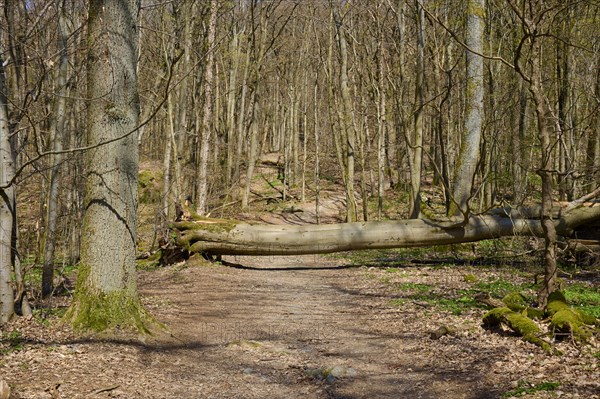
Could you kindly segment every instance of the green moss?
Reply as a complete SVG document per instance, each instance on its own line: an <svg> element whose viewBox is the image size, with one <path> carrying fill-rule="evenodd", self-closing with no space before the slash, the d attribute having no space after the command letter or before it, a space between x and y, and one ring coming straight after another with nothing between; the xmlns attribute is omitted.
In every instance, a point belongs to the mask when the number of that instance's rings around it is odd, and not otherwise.
<svg viewBox="0 0 600 399"><path fill-rule="evenodd" d="M590 335L590 332L585 327L580 315L575 311L566 307L555 313L552 317L551 322L551 326L555 332L563 333L567 333L573 336L574 339L581 342L586 342Z"/></svg>
<svg viewBox="0 0 600 399"><path fill-rule="evenodd" d="M598 319L579 310L573 308L568 304L564 294L560 291L555 291L549 295L546 310L547 315L551 316L551 320L550 327L556 332L564 334L570 334L576 341L585 342L591 334L591 330L585 326L598 324Z"/></svg>
<svg viewBox="0 0 600 399"><path fill-rule="evenodd" d="M572 308L567 301L564 294L560 291L555 291L550 295L548 299L548 303L546 308L546 312L550 317L562 310L567 309L576 314L579 319L584 323L590 325L598 325L598 319L593 315L588 314L584 311Z"/></svg>
<svg viewBox="0 0 600 399"><path fill-rule="evenodd" d="M547 352L551 352L552 348L550 344L540 338L541 332L539 328L535 322L522 314L514 311L507 307L503 307L493 309L484 315L483 320L484 324L489 327L496 327L502 324L507 326L518 334L521 335L524 341L532 343L540 347Z"/></svg>
<svg viewBox="0 0 600 399"><path fill-rule="evenodd" d="M527 309L523 309L521 313L525 316L526 316L533 319L543 319L544 317L544 311L540 309L529 307L525 308Z"/></svg>
<svg viewBox="0 0 600 399"><path fill-rule="evenodd" d="M217 219L213 219L199 216L196 214L192 214L193 221L183 221L174 223L170 226L181 231L188 230L202 230L215 233L229 232L235 228L239 223L239 222L233 220Z"/></svg>
<svg viewBox="0 0 600 399"><path fill-rule="evenodd" d="M544 314L543 310L538 309L530 307L528 304L527 298L522 294L518 292L511 292L504 296L502 300L506 306L515 312L519 312L524 316L535 319L539 319L543 318Z"/></svg>
<svg viewBox="0 0 600 399"><path fill-rule="evenodd" d="M158 203L161 197L161 191L155 175L150 171L144 170L146 171L140 171L138 175L139 203L143 204L147 204Z"/></svg>
<svg viewBox="0 0 600 399"><path fill-rule="evenodd" d="M549 296L547 302L546 310L547 314L551 316L561 310L569 307L569 306L564 295L561 291L553 291Z"/></svg>
<svg viewBox="0 0 600 399"><path fill-rule="evenodd" d="M503 316L513 311L507 307L498 307L500 308L495 308L486 313L483 317L483 321L486 326L493 327L500 325L503 321Z"/></svg>
<svg viewBox="0 0 600 399"><path fill-rule="evenodd" d="M505 295L502 300L506 305L509 308L514 311L519 312L527 307L526 298L520 293L516 292L512 292Z"/></svg>
<svg viewBox="0 0 600 399"><path fill-rule="evenodd" d="M471 274L466 274L468 275L464 275L463 278L464 282L470 283L474 283L477 282L477 278L475 275Z"/></svg>
<svg viewBox="0 0 600 399"><path fill-rule="evenodd" d="M154 179L154 175L149 171L140 171L138 177L138 183L141 189L149 186L150 184Z"/></svg>
<svg viewBox="0 0 600 399"><path fill-rule="evenodd" d="M140 259L136 260L136 264L138 269L147 270L153 270L160 266L160 262L162 257L162 250L158 249L160 250L157 251L149 257L145 259Z"/></svg>
<svg viewBox="0 0 600 399"><path fill-rule="evenodd" d="M65 315L63 320L71 324L75 330L100 332L119 328L127 330L134 330L145 334L150 333L149 325L157 323L143 307L138 297L133 295L125 289L110 293L102 293L89 286L89 278L90 270L89 266L81 265L79 269L79 273L73 303Z"/></svg>

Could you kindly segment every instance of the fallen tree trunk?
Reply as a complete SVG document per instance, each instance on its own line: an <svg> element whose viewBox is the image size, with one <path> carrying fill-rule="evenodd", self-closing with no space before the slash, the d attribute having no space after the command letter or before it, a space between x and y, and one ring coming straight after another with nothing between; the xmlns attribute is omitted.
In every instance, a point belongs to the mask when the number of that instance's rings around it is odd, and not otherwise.
<svg viewBox="0 0 600 399"><path fill-rule="evenodd" d="M191 253L201 253L215 255L292 255L329 253L354 250L431 246L471 242L508 236L542 236L543 232L540 220L529 214L530 218L521 217L514 212L494 212L487 215L473 216L465 222L437 221L418 219L392 221L366 222L320 225L261 225L231 220L196 218L197 220L176 222L171 226L176 235L175 243ZM587 203L575 208L561 213L554 222L558 235L569 237L578 226L600 220L600 203Z"/></svg>

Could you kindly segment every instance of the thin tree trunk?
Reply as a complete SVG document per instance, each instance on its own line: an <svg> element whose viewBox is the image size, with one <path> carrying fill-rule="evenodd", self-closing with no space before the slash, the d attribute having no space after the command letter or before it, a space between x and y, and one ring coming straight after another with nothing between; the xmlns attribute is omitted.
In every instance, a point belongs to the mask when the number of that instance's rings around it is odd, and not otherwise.
<svg viewBox="0 0 600 399"><path fill-rule="evenodd" d="M196 210L199 215L205 215L207 208L207 197L208 193L207 176L207 166L211 133L212 107L212 97L214 82L213 70L214 56L214 47L216 27L217 1L211 0L207 42L207 52L204 80L204 111L202 117L201 144L198 162L198 189L196 205Z"/></svg>
<svg viewBox="0 0 600 399"><path fill-rule="evenodd" d="M320 146L319 131L320 127L319 123L317 102L318 98L318 84L319 83L315 82L314 89L313 103L314 121L313 130L314 128L315 148L315 208L316 220L317 224L320 224Z"/></svg>
<svg viewBox="0 0 600 399"><path fill-rule="evenodd" d="M309 94L308 75L305 75L304 84L305 91L303 109L303 121L302 125L304 130L303 132L302 165L301 192L301 201L304 203L306 200L306 171L307 161L308 153L307 155L308 137L308 102Z"/></svg>
<svg viewBox="0 0 600 399"><path fill-rule="evenodd" d="M356 201L354 193L355 161L357 146L356 132L353 125L352 105L348 80L348 54L346 37L346 33L339 15L334 10L334 16L336 25L340 55L340 93L342 98L341 117L341 123L345 138L345 142L343 146L345 150L346 168L345 173L346 177L345 181L346 201L346 222L353 222L357 220L357 210Z"/></svg>
<svg viewBox="0 0 600 399"><path fill-rule="evenodd" d="M235 134L235 116L237 85L237 78L239 66L239 59L240 55L239 46L239 33L234 29L233 35L230 43L231 63L229 74L229 86L227 96L227 120L226 124L227 128L227 152L226 175L226 185L230 186L231 184L233 169Z"/></svg>
<svg viewBox="0 0 600 399"><path fill-rule="evenodd" d="M246 182L245 182L241 205L242 209L247 209L249 202L250 188L254 173L255 164L258 157L257 151L258 143L258 111L259 107L254 98L252 121L250 127L248 156L246 176Z"/></svg>
<svg viewBox="0 0 600 399"><path fill-rule="evenodd" d="M513 133L511 142L512 156L512 167L513 181L514 203L521 204L525 198L525 180L524 171L528 170L526 163L525 157L523 153L523 144L527 130L528 114L528 95L524 80L519 78L518 91L519 101L517 111L515 112L516 128Z"/></svg>
<svg viewBox="0 0 600 399"><path fill-rule="evenodd" d="M14 293L11 276L13 271L13 223L16 215L15 188L10 182L14 176L15 170L15 160L10 141L10 129L8 108L7 91L4 68L3 52L0 52L0 326L9 321L14 313Z"/></svg>
<svg viewBox="0 0 600 399"><path fill-rule="evenodd" d="M484 89L483 80L483 59L479 56L483 51L483 35L485 8L484 0L468 0L467 30L466 45L475 52L466 51L466 68L467 72L466 87L466 116L459 157L454 175L453 194L454 200L451 205L449 213L454 216L467 215L469 207L468 202L472 194L473 182L475 175L480 152L480 146L482 134Z"/></svg>
<svg viewBox="0 0 600 399"><path fill-rule="evenodd" d="M330 12L328 47L327 48L327 61L324 67L327 78L327 93L329 120L329 126L332 133L335 148L336 156L339 165L342 172L342 180L344 185L347 186L347 176L345 172L346 168L346 159L343 153L342 144L344 133L344 129L336 127L336 114L338 123L340 122L339 109L335 93L335 77L333 62L334 34L334 23L333 8Z"/></svg>
<svg viewBox="0 0 600 399"><path fill-rule="evenodd" d="M171 199L171 162L172 146L173 140L171 140L171 134L169 130L165 129L167 133L164 141L165 145L163 158L163 169L162 206L162 210L161 214L165 222L169 220L169 215L172 202Z"/></svg>
<svg viewBox="0 0 600 399"><path fill-rule="evenodd" d="M244 65L243 76L241 85L240 106L239 112L237 118L237 138L236 159L233 177L234 182L240 180L240 166L242 155L243 145L245 141L244 138L246 130L245 124L246 122L246 101L248 86L248 78L250 62L250 49L247 49Z"/></svg>
<svg viewBox="0 0 600 399"><path fill-rule="evenodd" d="M54 110L50 128L50 135L54 150L57 154L51 157L51 167L49 179L49 186L47 199L46 230L45 228L42 282L42 298L49 295L53 292L54 257L58 211L59 174L60 166L63 156L59 154L62 150L65 134L66 102L68 91L67 83L68 79L68 64L67 39L69 35L63 2L59 11L58 25L60 38L60 55L56 86L57 95L54 105Z"/></svg>
<svg viewBox="0 0 600 399"><path fill-rule="evenodd" d="M417 108L414 117L414 134L412 143L409 143L410 151L411 155L410 164L411 187L410 192L410 207L409 214L411 219L419 218L421 211L421 196L420 191L422 170L424 123L423 119L424 109L424 63L425 27L424 6L418 0L416 1L417 11L417 59L416 82L415 96Z"/></svg>
<svg viewBox="0 0 600 399"><path fill-rule="evenodd" d="M538 134L541 146L541 163L538 172L541 178L542 198L541 223L543 231L544 245L544 280L538 296L539 306L545 306L549 295L557 288L557 275L556 246L557 238L556 227L552 219L553 191L553 163L551 133L552 127L557 124L547 99L543 93L542 58L541 43L535 37L532 45L531 56L532 74L529 88L533 97L538 127Z"/></svg>
<svg viewBox="0 0 600 399"><path fill-rule="evenodd" d="M381 220L383 216L384 182L385 172L385 154L386 132L386 96L384 82L384 60L383 37L383 32L382 27L379 27L380 31L380 35L378 43L377 73L377 88L378 100L377 108L378 130L377 155L378 163L378 196L377 219Z"/></svg>

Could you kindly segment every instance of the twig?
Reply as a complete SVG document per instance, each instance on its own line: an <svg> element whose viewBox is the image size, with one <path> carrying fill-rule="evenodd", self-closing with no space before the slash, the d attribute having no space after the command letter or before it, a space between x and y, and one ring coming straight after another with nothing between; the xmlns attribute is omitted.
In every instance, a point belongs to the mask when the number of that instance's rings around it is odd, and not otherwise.
<svg viewBox="0 0 600 399"><path fill-rule="evenodd" d="M94 391L87 396L91 396L99 394L104 392L108 392L116 389L120 387L120 384L115 384L117 385L114 385L98 389Z"/></svg>

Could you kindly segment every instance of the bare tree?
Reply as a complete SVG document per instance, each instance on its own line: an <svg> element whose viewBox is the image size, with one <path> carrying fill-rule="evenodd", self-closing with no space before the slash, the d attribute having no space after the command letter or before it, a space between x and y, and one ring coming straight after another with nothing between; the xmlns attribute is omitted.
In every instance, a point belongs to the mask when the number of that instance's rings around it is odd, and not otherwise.
<svg viewBox="0 0 600 399"><path fill-rule="evenodd" d="M411 180L410 193L410 208L409 212L410 218L418 218L421 213L421 186L423 158L424 115L425 89L424 85L425 73L424 53L425 49L425 18L424 5L418 0L416 0L417 38L417 49L415 91L415 101L416 109L414 113L414 125L413 138L409 141L410 155L410 176Z"/></svg>
<svg viewBox="0 0 600 399"><path fill-rule="evenodd" d="M196 210L199 215L203 215L206 213L208 192L207 175L207 169L209 149L211 133L211 121L213 117L212 96L213 96L214 76L213 74L215 34L216 28L217 4L217 0L211 0L210 5L208 26L206 63L204 69L204 108L203 110L200 137L201 135L200 152L198 159L198 188L196 204Z"/></svg>
<svg viewBox="0 0 600 399"><path fill-rule="evenodd" d="M467 6L467 27L466 44L468 48L466 52L466 83L465 87L466 115L459 156L454 177L453 194L454 200L451 205L449 213L454 216L464 215L468 214L468 201L472 195L473 181L479 159L482 133L484 88L483 81L483 59L479 54L483 54L483 34L485 10L485 0L469 0Z"/></svg>
<svg viewBox="0 0 600 399"><path fill-rule="evenodd" d="M58 30L59 34L60 52L56 83L56 96L54 104L53 116L50 127L50 141L52 142L54 155L50 157L51 168L49 176L49 185L47 199L46 227L44 241L42 284L42 296L45 297L51 294L53 289L54 261L55 246L57 239L56 235L58 212L59 180L59 170L63 157L62 153L65 136L65 120L67 116L67 108L69 63L67 42L69 34L66 16L65 3L63 0L59 6Z"/></svg>
<svg viewBox="0 0 600 399"><path fill-rule="evenodd" d="M15 160L10 141L11 134L8 111L7 90L4 68L4 61L0 55L0 318L0 325L9 321L14 313L14 295L11 276L13 269L14 250L13 243L13 225L16 213L15 187L10 183L15 173Z"/></svg>

